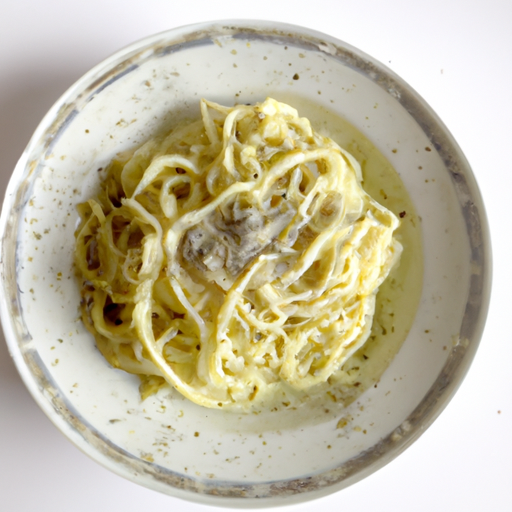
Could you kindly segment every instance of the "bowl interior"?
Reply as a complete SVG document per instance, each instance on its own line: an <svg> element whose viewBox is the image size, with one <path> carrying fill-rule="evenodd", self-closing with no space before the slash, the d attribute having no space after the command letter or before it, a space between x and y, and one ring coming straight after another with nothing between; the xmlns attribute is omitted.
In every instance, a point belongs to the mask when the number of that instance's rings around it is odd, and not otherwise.
<svg viewBox="0 0 512 512"><path fill-rule="evenodd" d="M479 341L486 301L487 268L483 210L470 170L450 136L425 105L400 79L353 48L311 31L272 24L252 22L248 24L211 24L170 31L131 46L104 62L73 86L43 120L15 171L3 210L3 237L4 325L10 347L25 382L43 409L68 437L96 460L128 478L158 490L198 500L211 496L278 499L289 496L313 497L348 485L391 460L433 420L461 381ZM423 287L418 311L406 341L378 384L344 410L325 407L289 414L243 416L200 408L167 389L141 403L137 378L109 367L79 319L78 306L80 299L72 262L77 204L94 195L103 169L118 152L135 147L181 119L199 117L198 101L202 97L228 105L261 101L269 96L293 105L319 130L337 135L330 119L343 118L364 134L397 170L411 197L421 221L424 262Z"/></svg>

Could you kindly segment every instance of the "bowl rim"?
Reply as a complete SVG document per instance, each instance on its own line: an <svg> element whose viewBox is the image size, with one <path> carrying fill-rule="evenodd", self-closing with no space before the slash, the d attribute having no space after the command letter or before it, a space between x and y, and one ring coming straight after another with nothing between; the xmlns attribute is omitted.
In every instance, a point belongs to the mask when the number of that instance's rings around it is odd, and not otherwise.
<svg viewBox="0 0 512 512"><path fill-rule="evenodd" d="M57 100L39 124L17 164L7 187L0 220L0 255L1 259L0 316L9 351L24 382L35 401L61 432L86 454L115 473L139 484L189 500L222 506L240 506L263 507L308 500L335 492L362 479L386 465L420 437L445 408L461 384L475 355L484 327L490 300L492 264L490 235L486 213L477 183L467 160L448 129L422 97L401 78L377 60L347 43L318 31L290 24L260 20L220 20L181 26L146 37L123 48L104 60L82 76ZM367 451L335 468L310 477L253 484L221 483L217 480L211 485L161 468L146 464L141 474L133 476L133 462L137 458L108 443L108 439L84 433L85 426L77 427L74 413L41 387L41 381L31 371L19 343L24 334L22 316L17 303L16 264L17 213L23 209L23 199L35 168L29 157L43 140L49 149L74 114L78 98L86 99L130 71L137 59L144 58L144 52L161 42L162 50L194 44L203 39L235 34L251 39L284 40L294 41L295 45L321 52L366 76L394 97L412 116L430 140L451 176L466 225L471 251L471 262L479 271L472 274L466 306L460 329L460 342L454 347L436 380L421 402L401 425Z"/></svg>

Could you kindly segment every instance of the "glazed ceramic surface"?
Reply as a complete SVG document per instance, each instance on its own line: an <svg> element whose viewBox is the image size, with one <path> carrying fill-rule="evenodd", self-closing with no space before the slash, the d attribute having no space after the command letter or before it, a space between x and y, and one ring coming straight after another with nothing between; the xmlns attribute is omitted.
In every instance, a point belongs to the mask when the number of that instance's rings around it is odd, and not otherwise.
<svg viewBox="0 0 512 512"><path fill-rule="evenodd" d="M385 465L417 438L442 410L462 380L475 353L485 319L489 293L490 257L485 212L470 168L446 128L424 102L403 81L379 63L346 44L310 30L275 23L231 21L197 25L169 31L134 44L97 66L67 91L42 121L14 171L2 212L2 320L12 356L31 394L60 430L83 451L108 468L142 485L184 498L216 504L261 506L309 499L341 489ZM141 402L137 377L110 368L79 319L80 295L73 268L74 233L78 220L76 205L96 193L105 166L117 153L137 146L178 120L199 117L198 100L203 97L226 105L263 101L268 95L294 105L302 114L321 124L326 112L345 119L362 132L395 167L410 194L422 223L424 282L419 308L407 339L378 384L344 410L288 412L248 416L204 409L167 389Z"/></svg>

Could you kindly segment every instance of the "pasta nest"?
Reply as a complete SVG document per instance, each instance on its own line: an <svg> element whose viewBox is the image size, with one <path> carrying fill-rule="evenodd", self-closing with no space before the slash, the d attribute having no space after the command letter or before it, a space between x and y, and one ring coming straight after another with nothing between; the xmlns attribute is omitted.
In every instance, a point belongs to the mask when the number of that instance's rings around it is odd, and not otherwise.
<svg viewBox="0 0 512 512"><path fill-rule="evenodd" d="M158 383L164 380L193 402L207 407L249 409L269 402L276 396L311 393L340 369L350 356L366 342L370 333L377 291L399 258L401 246L393 235L400 222L397 217L370 197L363 189L361 168L356 160L332 140L315 132L307 119L300 117L294 108L269 98L260 104L226 107L204 100L200 102L201 120L180 125L168 135L152 139L133 152L110 163L98 197L79 205L80 224L76 234L75 262L81 281L83 322L94 335L99 349L112 365Z"/></svg>

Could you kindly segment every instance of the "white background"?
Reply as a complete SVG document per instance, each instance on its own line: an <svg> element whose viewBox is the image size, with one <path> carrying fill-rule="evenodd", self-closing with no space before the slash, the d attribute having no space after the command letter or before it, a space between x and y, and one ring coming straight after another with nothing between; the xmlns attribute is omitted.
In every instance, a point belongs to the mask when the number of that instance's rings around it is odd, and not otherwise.
<svg viewBox="0 0 512 512"><path fill-rule="evenodd" d="M512 230L510 223L512 196L512 2L508 0L320 0L186 1L154 0L0 0L0 192L2 196L11 172L40 119L61 94L86 71L123 46L148 35L181 25L214 19L243 18L267 19L307 26L346 41L385 63L421 94L448 126L472 165L483 195L490 223L494 257L493 295L486 328L477 356L461 389L437 421L413 446L386 467L356 485L321 500L290 507L288 511L337 510L393 512L452 511L512 511L512 308ZM9 356L4 342L0 339L0 509L7 512L164 511L204 511L212 509L156 493L119 478L85 456L55 429L26 391Z"/></svg>

